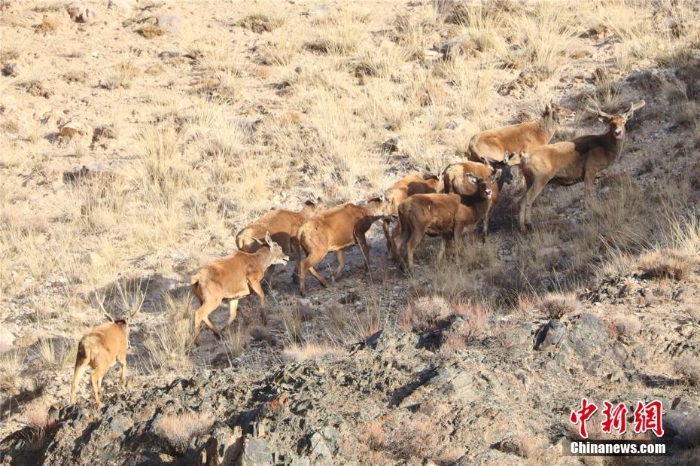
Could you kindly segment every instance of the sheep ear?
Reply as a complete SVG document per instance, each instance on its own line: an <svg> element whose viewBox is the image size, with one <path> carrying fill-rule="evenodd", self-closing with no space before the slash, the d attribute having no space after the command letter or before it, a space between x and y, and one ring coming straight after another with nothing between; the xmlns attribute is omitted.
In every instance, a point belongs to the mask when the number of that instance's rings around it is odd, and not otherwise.
<svg viewBox="0 0 700 466"><path fill-rule="evenodd" d="M481 180L480 178L471 173L467 174L468 181L474 184L478 184Z"/></svg>
<svg viewBox="0 0 700 466"><path fill-rule="evenodd" d="M501 177L502 173L502 169L499 169L489 177L492 182L497 182Z"/></svg>
<svg viewBox="0 0 700 466"><path fill-rule="evenodd" d="M266 231L265 242L267 245L271 245L273 242L270 235L269 230L267 233Z"/></svg>

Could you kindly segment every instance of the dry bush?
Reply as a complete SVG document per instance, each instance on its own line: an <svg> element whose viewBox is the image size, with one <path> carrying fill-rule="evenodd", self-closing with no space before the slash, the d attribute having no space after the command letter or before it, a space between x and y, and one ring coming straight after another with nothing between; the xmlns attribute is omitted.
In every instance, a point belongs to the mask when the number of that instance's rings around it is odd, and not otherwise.
<svg viewBox="0 0 700 466"><path fill-rule="evenodd" d="M55 419L50 416L46 407L40 404L31 404L26 410L24 414L25 418L24 424L31 428L35 436L35 441L41 439L44 435L55 423Z"/></svg>
<svg viewBox="0 0 700 466"><path fill-rule="evenodd" d="M655 279L670 279L678 281L683 280L688 274L697 261L694 258L673 250L660 250L647 253L640 257L638 261L638 266L642 273L643 277Z"/></svg>
<svg viewBox="0 0 700 466"><path fill-rule="evenodd" d="M279 27L285 22L281 17L272 17L262 13L255 13L257 14L249 15L236 23L240 26L251 30L256 33L270 32Z"/></svg>
<svg viewBox="0 0 700 466"><path fill-rule="evenodd" d="M696 355L692 355L686 354L674 362L675 371L684 377L688 382L690 384L694 386L700 386L700 361Z"/></svg>
<svg viewBox="0 0 700 466"><path fill-rule="evenodd" d="M250 339L250 335L245 331L241 330L240 321L234 331L229 327L229 331L224 333L223 338L227 354L231 358L237 358L241 356Z"/></svg>
<svg viewBox="0 0 700 466"><path fill-rule="evenodd" d="M196 309L196 298L189 291L179 296L167 293L163 295L162 310L166 317L167 323L155 326L144 344L155 366L162 368L185 368L190 366L191 362L188 356L194 345L194 338L192 318Z"/></svg>
<svg viewBox="0 0 700 466"><path fill-rule="evenodd" d="M191 412L187 411L179 414L170 414L161 416L155 423L154 428L156 434L168 442L179 454L184 454L188 449L192 440L207 433L211 428L214 422L214 417L211 413Z"/></svg>
<svg viewBox="0 0 700 466"><path fill-rule="evenodd" d="M552 319L559 319L566 315L578 313L581 311L582 307L575 293L549 293L539 299L539 301L536 305L547 318Z"/></svg>
<svg viewBox="0 0 700 466"><path fill-rule="evenodd" d="M310 359L319 359L329 355L334 356L339 356L345 353L343 349L331 345L306 342L302 344L293 344L284 348L282 355L283 359L294 362L304 361Z"/></svg>
<svg viewBox="0 0 700 466"><path fill-rule="evenodd" d="M428 416L418 413L414 413L407 419L400 422L396 420L390 424L391 430L387 432L385 444L387 450L391 453L394 458L401 460L411 460L414 458L432 458L439 454L440 450L445 447L440 438L441 430L434 419L430 419ZM388 426L384 426L386 431Z"/></svg>
<svg viewBox="0 0 700 466"><path fill-rule="evenodd" d="M567 54L572 47L573 39L577 32L574 26L577 20L575 15L569 10L561 7L555 3L542 3L535 14L528 13L509 16L509 23L515 35L512 39L510 44L505 41L497 41L493 45L497 54L507 65L533 72L539 76L549 77L568 61Z"/></svg>
<svg viewBox="0 0 700 466"><path fill-rule="evenodd" d="M280 34L278 38L261 47L260 52L262 63L266 65L281 66L286 66L291 64L296 56L300 53L303 44L299 41L299 36L291 32L287 32L284 34Z"/></svg>
<svg viewBox="0 0 700 466"><path fill-rule="evenodd" d="M1 353L0 356L0 389L5 390L10 390L16 386L24 365L25 356L23 352L18 350L12 350Z"/></svg>
<svg viewBox="0 0 700 466"><path fill-rule="evenodd" d="M386 78L399 71L400 66L409 59L408 53L401 47L389 42L383 42L379 47L375 47L365 50L353 64L356 74Z"/></svg>
<svg viewBox="0 0 700 466"><path fill-rule="evenodd" d="M35 32L41 34L47 35L49 34L53 34L58 30L59 23L56 19L46 16L44 16L41 23L35 26Z"/></svg>
<svg viewBox="0 0 700 466"><path fill-rule="evenodd" d="M364 22L363 18L350 11L342 11L338 14L328 19L316 29L316 38L305 43L305 48L311 51L332 55L346 56L356 52L358 50L362 31L357 22Z"/></svg>
<svg viewBox="0 0 700 466"><path fill-rule="evenodd" d="M641 329L641 323L639 319L636 315L620 315L613 318L613 323L617 330L620 336L630 339L638 335Z"/></svg>
<svg viewBox="0 0 700 466"><path fill-rule="evenodd" d="M483 65L476 65L461 59L455 59L441 63L434 68L435 76L445 78L453 87L453 93L455 97L451 104L461 112L465 111L475 117L478 122L487 119L492 102L496 95L495 91L499 84L496 78L497 70L493 64Z"/></svg>
<svg viewBox="0 0 700 466"><path fill-rule="evenodd" d="M364 443L370 450L376 451L380 451L384 449L386 440L385 437L385 433L381 421L374 421L363 426L363 427L359 437L360 442Z"/></svg>
<svg viewBox="0 0 700 466"><path fill-rule="evenodd" d="M398 314L398 324L401 329L418 332L422 332L435 327L440 321L446 318L450 315L451 311L449 303L443 298L439 296L421 297L404 307Z"/></svg>
<svg viewBox="0 0 700 466"><path fill-rule="evenodd" d="M48 369L58 370L70 367L75 363L75 355L77 351L77 342L74 341L73 348L66 348L62 345L57 346L54 338L41 338L37 344L37 351Z"/></svg>
<svg viewBox="0 0 700 466"><path fill-rule="evenodd" d="M109 73L101 84L101 86L107 89L112 90L119 88L129 89L132 86L134 78L139 74L139 70L131 60L124 60L115 66L113 71Z"/></svg>
<svg viewBox="0 0 700 466"><path fill-rule="evenodd" d="M145 38L149 40L163 35L167 32L163 27L156 25L148 24L136 29L136 32Z"/></svg>

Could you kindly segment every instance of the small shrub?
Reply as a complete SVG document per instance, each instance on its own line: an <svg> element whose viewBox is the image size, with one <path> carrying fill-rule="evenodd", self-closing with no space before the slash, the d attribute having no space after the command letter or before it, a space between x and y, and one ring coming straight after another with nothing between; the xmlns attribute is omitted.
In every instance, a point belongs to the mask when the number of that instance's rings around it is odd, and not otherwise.
<svg viewBox="0 0 700 466"><path fill-rule="evenodd" d="M577 313L581 311L581 304L574 293L561 294L557 293L545 295L539 302L537 306L546 317L550 319L559 319L565 315Z"/></svg>
<svg viewBox="0 0 700 466"><path fill-rule="evenodd" d="M158 419L155 425L155 433L165 440L177 451L182 454L186 452L192 440L208 432L211 428L214 422L213 414L207 413L184 412L180 414L171 414L165 415Z"/></svg>
<svg viewBox="0 0 700 466"><path fill-rule="evenodd" d="M685 355L680 358L681 359L676 360L674 364L676 372L682 375L688 382L690 384L694 386L700 386L700 361L697 356Z"/></svg>
<svg viewBox="0 0 700 466"><path fill-rule="evenodd" d="M150 40L151 39L161 36L165 34L165 29L157 25L144 25L136 30L136 32L145 38Z"/></svg>
<svg viewBox="0 0 700 466"><path fill-rule="evenodd" d="M421 297L401 310L398 317L398 324L401 329L421 332L433 328L442 320L450 315L450 309L449 305L445 299L439 296Z"/></svg>
<svg viewBox="0 0 700 466"><path fill-rule="evenodd" d="M663 250L661 251L656 251L643 255L639 260L638 264L644 278L681 280L686 277L695 262L692 258L672 250Z"/></svg>
<svg viewBox="0 0 700 466"><path fill-rule="evenodd" d="M269 32L281 26L284 22L282 18L271 17L261 13L248 16L238 22L239 26L249 29L256 33Z"/></svg>
<svg viewBox="0 0 700 466"><path fill-rule="evenodd" d="M613 322L616 328L619 335L624 337L629 338L638 334L641 329L641 323L638 317L634 315L624 315L622 316L618 316L613 319Z"/></svg>

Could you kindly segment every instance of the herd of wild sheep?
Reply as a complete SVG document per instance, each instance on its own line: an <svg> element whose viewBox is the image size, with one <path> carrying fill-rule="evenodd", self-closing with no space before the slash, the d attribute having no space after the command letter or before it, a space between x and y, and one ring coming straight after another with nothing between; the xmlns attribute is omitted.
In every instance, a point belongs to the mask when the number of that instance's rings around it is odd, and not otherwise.
<svg viewBox="0 0 700 466"><path fill-rule="evenodd" d="M290 254L295 260L294 282L298 281L300 294L306 293L306 276L308 271L325 288L328 282L313 268L331 251L335 251L338 262L333 278L338 278L345 264L344 249L356 244L361 248L366 271L370 273L368 244L365 235L375 221L382 219L387 246L396 262L414 271L414 251L425 235L442 237L438 259L442 259L447 247L465 231L472 231L483 220L483 235L487 235L489 218L504 182L511 181L510 167L519 165L525 190L520 200L519 225L522 232L531 226L531 211L533 202L547 184L570 185L584 182L584 205L590 208L593 184L598 172L610 166L620 155L626 134L625 123L645 102L632 103L626 112L615 115L589 109L610 127L605 134L581 136L570 141L549 144L562 120L575 117L573 110L549 103L539 120L485 131L474 136L470 142L466 161L449 165L441 175L412 173L396 182L383 196L360 203L348 203L327 209L320 200L310 201L298 212L281 209L273 210L241 230L236 237L238 251L202 266L191 280L193 291L201 303L194 316L194 342L199 344L200 328L204 322L219 339L220 333L207 317L225 300L229 299L230 313L225 329L235 320L239 300L253 292L259 296L262 319L265 323L265 296L260 282L268 268L287 264ZM100 394L102 378L117 360L122 366L121 381L125 381L128 325L123 319L99 325L80 340L69 402L74 403L78 383L88 365L93 369L92 384L97 404L101 406ZM390 224L397 219L396 225L390 233Z"/></svg>

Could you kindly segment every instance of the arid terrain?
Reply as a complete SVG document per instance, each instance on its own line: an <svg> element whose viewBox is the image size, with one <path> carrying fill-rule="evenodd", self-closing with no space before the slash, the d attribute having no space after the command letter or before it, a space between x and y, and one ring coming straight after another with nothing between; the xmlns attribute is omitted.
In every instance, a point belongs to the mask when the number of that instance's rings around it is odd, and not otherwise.
<svg viewBox="0 0 700 466"><path fill-rule="evenodd" d="M0 8L0 463L21 465L272 464L697 464L700 459L700 158L700 6L694 0L428 1L164 1L138 0L62 1L4 0ZM389 256L379 221L369 232L371 275L363 273L360 249L350 248L341 278L324 289L310 276L304 298L292 282L292 264L266 282L267 323L261 321L256 295L241 300L237 319L220 342L204 327L199 347L193 344L193 314L199 305L189 279L204 263L235 251L235 233L272 208L300 209L306 200L322 199L328 207L377 196L410 171L436 173L465 156L471 137L480 130L537 119L550 101L576 111L576 120L563 122L552 142L608 130L587 108L617 113L642 99L647 103L627 123L627 138L620 158L597 178L591 209L583 208L583 185L547 188L534 204L532 232L518 232L519 169L500 195L486 240L466 234L456 256L436 261L439 241L425 239L418 248L415 273L407 276ZM116 318L132 313L127 386L120 386L118 365L105 376L102 409L96 407L88 377L83 377L75 406L67 402L79 338L106 319L105 312ZM564 456L563 445L580 435L568 418L584 396L602 408L604 399L630 407L625 435L601 431L599 412L587 423L591 439L650 439L667 444L668 455L654 458ZM634 405L661 400L665 436L631 432ZM337 265L331 253L316 269L327 278ZM227 304L210 315L219 329L227 321Z"/></svg>

